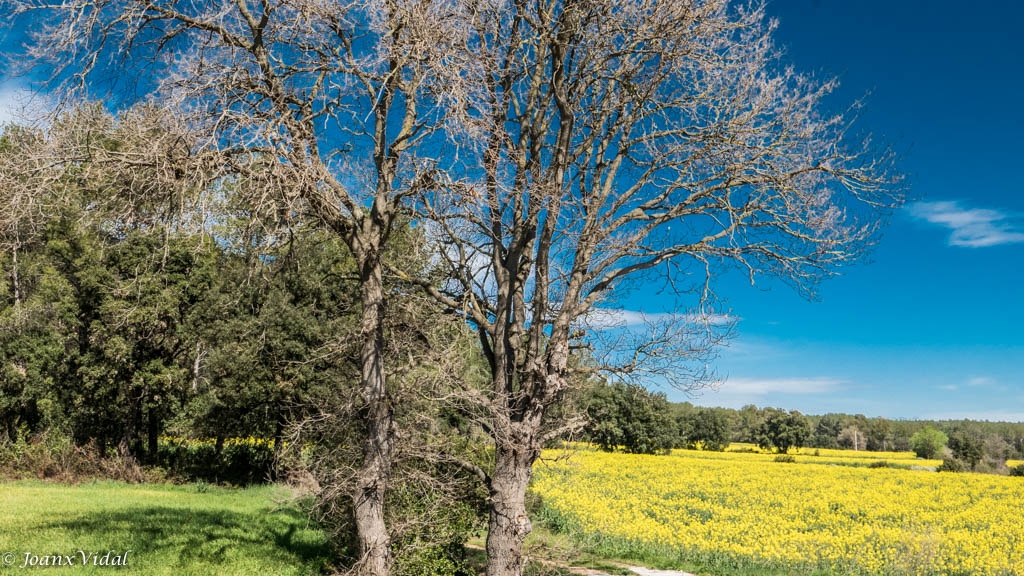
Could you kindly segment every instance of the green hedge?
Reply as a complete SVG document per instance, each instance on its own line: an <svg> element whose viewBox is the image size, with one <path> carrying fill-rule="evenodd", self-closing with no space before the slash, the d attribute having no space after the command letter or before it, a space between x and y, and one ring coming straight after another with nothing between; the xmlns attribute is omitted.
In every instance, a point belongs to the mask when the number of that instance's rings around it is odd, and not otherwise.
<svg viewBox="0 0 1024 576"><path fill-rule="evenodd" d="M243 485L262 483L274 480L278 476L273 441L257 438L235 438L225 439L218 452L216 440L210 439L192 439L165 437L159 440L155 464L164 468L174 475L183 477L189 480L201 480L210 482Z"/></svg>

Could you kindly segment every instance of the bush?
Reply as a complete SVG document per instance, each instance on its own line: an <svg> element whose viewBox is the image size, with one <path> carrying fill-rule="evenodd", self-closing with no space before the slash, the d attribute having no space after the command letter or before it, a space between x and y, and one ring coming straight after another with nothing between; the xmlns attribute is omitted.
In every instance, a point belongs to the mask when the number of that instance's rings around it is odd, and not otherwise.
<svg viewBox="0 0 1024 576"><path fill-rule="evenodd" d="M1008 472L1010 476L1024 477L1024 463L1016 466L1009 468Z"/></svg>
<svg viewBox="0 0 1024 576"><path fill-rule="evenodd" d="M790 463L795 463L796 461L795 456L787 454L779 454L774 459L775 462Z"/></svg>
<svg viewBox="0 0 1024 576"><path fill-rule="evenodd" d="M967 469L973 470L984 456L984 443L979 437L966 431L958 430L949 435L948 445L954 458L964 463Z"/></svg>
<svg viewBox="0 0 1024 576"><path fill-rule="evenodd" d="M872 462L867 466L870 468L889 468L889 463L884 460L880 460Z"/></svg>
<svg viewBox="0 0 1024 576"><path fill-rule="evenodd" d="M940 472L965 472L970 468L962 461L955 458L945 458L942 464L936 470Z"/></svg>
<svg viewBox="0 0 1024 576"><path fill-rule="evenodd" d="M393 486L387 502L392 514L398 518L415 520L399 530L392 529L392 544L395 554L394 576L465 576L472 573L469 567L464 543L483 528L485 495L476 483L459 484L455 493L445 494L438 492L432 482L420 483L412 478Z"/></svg>
<svg viewBox="0 0 1024 576"><path fill-rule="evenodd" d="M217 483L228 483L242 485L265 482L276 477L275 458L272 441L255 438L234 438L224 440L219 453L215 441L211 439L203 440L164 437L160 439L157 454L157 463L168 470L174 475L193 481L199 480Z"/></svg>
<svg viewBox="0 0 1024 576"><path fill-rule="evenodd" d="M941 453L947 442L948 438L946 434L930 426L926 426L925 428L917 432L911 437L910 442L911 448L919 458L930 459L934 458Z"/></svg>
<svg viewBox="0 0 1024 576"><path fill-rule="evenodd" d="M105 479L133 483L163 480L160 470L144 471L131 456L116 454L104 458L95 446L77 446L70 437L55 430L48 430L30 437L26 434L21 434L16 442L0 442L0 475L15 478L51 479L66 483L74 483L86 480Z"/></svg>
<svg viewBox="0 0 1024 576"><path fill-rule="evenodd" d="M800 448L810 436L811 432L810 425L804 416L797 411L784 412L780 410L770 412L754 431L756 442L763 449L774 449L783 454L787 453L790 448Z"/></svg>

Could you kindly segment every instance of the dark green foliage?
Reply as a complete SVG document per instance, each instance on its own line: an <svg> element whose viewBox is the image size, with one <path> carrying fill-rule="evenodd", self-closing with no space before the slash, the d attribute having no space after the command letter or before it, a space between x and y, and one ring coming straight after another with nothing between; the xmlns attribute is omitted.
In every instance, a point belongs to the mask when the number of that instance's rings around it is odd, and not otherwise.
<svg viewBox="0 0 1024 576"><path fill-rule="evenodd" d="M728 414L724 410L717 408L701 408L693 411L686 428L688 432L683 438L685 447L689 449L701 448L706 450L721 451L728 447L730 440L730 427Z"/></svg>
<svg viewBox="0 0 1024 576"><path fill-rule="evenodd" d="M769 413L755 431L755 436L758 446L764 449L773 449L784 454L791 448L803 446L811 433L810 425L800 412L796 411L785 412L781 410L774 410Z"/></svg>
<svg viewBox="0 0 1024 576"><path fill-rule="evenodd" d="M64 404L81 407L69 415L69 422L79 442L98 440L102 446L112 441L131 454L153 457L159 436L187 400L189 377L187 360L195 339L186 330L185 323L188 315L208 288L213 276L213 243L199 243L187 238L159 238L156 234L134 233L117 241L105 240L106 248L99 253L99 259L85 253L77 260L75 273L79 287L79 316L85 324L75 373L77 384L67 395Z"/></svg>
<svg viewBox="0 0 1024 576"><path fill-rule="evenodd" d="M396 576L469 576L470 572L463 544L482 528L482 495L465 494L465 500L453 501L448 497L428 492L424 493L408 485L397 486L390 499L395 518L430 518L428 522L416 529L403 532L393 543L395 554L395 565L392 573Z"/></svg>
<svg viewBox="0 0 1024 576"><path fill-rule="evenodd" d="M968 467L966 468L973 470L984 456L984 441L977 436L969 432L962 430L957 430L949 435L948 446L952 453L953 458L962 462Z"/></svg>
<svg viewBox="0 0 1024 576"><path fill-rule="evenodd" d="M736 442L751 443L757 443L755 436L756 429L762 418L762 411L755 405L749 404L744 406L739 410L730 411L732 422L732 441Z"/></svg>
<svg viewBox="0 0 1024 576"><path fill-rule="evenodd" d="M945 458L942 463L936 470L940 472L965 472L970 469L968 465L961 460L954 458Z"/></svg>
<svg viewBox="0 0 1024 576"><path fill-rule="evenodd" d="M780 454L775 457L773 461L781 463L796 463L796 459L795 456L787 454Z"/></svg>
<svg viewBox="0 0 1024 576"><path fill-rule="evenodd" d="M145 461L167 463L167 455L158 455L158 438L169 429L182 436L223 438L252 436L279 439L287 422L318 406L355 372L342 347L334 345L342 334L352 333L356 309L351 262L342 244L312 230L294 229L287 241L268 248L252 237L231 243L202 235L147 225L124 227L90 205L85 194L66 196L62 208L36 223L40 230L33 241L20 243L18 252L0 252L0 370L0 440L55 429L67 431L78 445L94 444L102 455L112 448ZM183 475L223 476L221 469L191 462L181 471ZM260 464L251 472L227 474L234 483L244 476L263 481L266 465ZM16 290L12 267L17 262Z"/></svg>
<svg viewBox="0 0 1024 576"><path fill-rule="evenodd" d="M889 468L889 463L884 460L877 460L879 461L874 461L869 464L867 468Z"/></svg>
<svg viewBox="0 0 1024 576"><path fill-rule="evenodd" d="M203 437L259 437L280 440L287 423L306 414L337 394L343 382L354 382L358 373L352 346L343 344L342 336L354 332L358 298L354 291L354 267L342 244L310 229L293 232L288 242L270 251L257 251L251 247L241 253L227 252L220 255L217 280L189 318L191 329L196 336L196 353L202 356L201 368L193 375L196 394L187 405L183 423L190 433Z"/></svg>
<svg viewBox="0 0 1024 576"><path fill-rule="evenodd" d="M168 438L164 438L160 440L155 463L177 475L181 479L192 481L201 480L216 483L227 483L235 485L246 485L264 482L275 478L277 471L275 464L275 452L273 443L265 440L253 438L228 439L219 445L215 440L202 441Z"/></svg>
<svg viewBox="0 0 1024 576"><path fill-rule="evenodd" d="M840 416L835 414L828 414L821 417L814 426L814 431L810 441L810 445L820 448L825 448L834 449L839 447L838 439L843 427L843 422Z"/></svg>
<svg viewBox="0 0 1024 576"><path fill-rule="evenodd" d="M668 451L676 441L675 426L671 416L669 403L663 393L652 393L642 388L621 383L596 385L591 391L587 408L588 424L584 431L591 440L605 450L612 451L621 448L627 452L651 454Z"/></svg>
<svg viewBox="0 0 1024 576"><path fill-rule="evenodd" d="M892 440L892 424L890 420L883 418L873 418L864 420L864 430L866 438L866 449L870 451L884 451L893 449L894 443Z"/></svg>
<svg viewBox="0 0 1024 576"><path fill-rule="evenodd" d="M1015 466L1009 468L1008 472L1009 476L1024 477L1024 463L1019 465Z"/></svg>

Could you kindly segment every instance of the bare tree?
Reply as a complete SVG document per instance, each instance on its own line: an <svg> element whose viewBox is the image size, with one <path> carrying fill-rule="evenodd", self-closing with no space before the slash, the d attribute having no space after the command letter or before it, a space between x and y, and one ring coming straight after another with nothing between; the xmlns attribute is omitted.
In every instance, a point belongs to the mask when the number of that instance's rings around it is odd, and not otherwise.
<svg viewBox="0 0 1024 576"><path fill-rule="evenodd" d="M11 278L15 305L20 299L18 262L19 250L42 239L45 222L59 210L74 203L74 196L85 193L92 210L88 217L99 219L94 224L120 228L120 232L135 227L164 228L168 234L181 229L202 230L203 210L197 204L200 190L210 183L210 170L203 166L204 158L194 156L191 135L175 118L158 110L143 107L126 112L121 118L115 118L96 105L73 109L61 115L44 131L14 125L6 128L0 141L0 248L12 255Z"/></svg>
<svg viewBox="0 0 1024 576"><path fill-rule="evenodd" d="M24 246L40 236L42 216L47 212L47 200L36 190L40 178L31 178L30 174L49 174L45 160L46 155L42 153L47 147L46 139L38 132L22 128L8 128L0 139L0 207L0 250L11 253L10 280L14 306L18 306L23 298L19 270L19 254Z"/></svg>
<svg viewBox="0 0 1024 576"><path fill-rule="evenodd" d="M470 393L495 444L493 471L477 471L489 485L491 510L487 540L488 576L519 575L523 568L522 544L531 529L523 498L544 442L575 424L567 415L552 423L552 410L571 387L571 351L588 340L581 330L633 281L659 278L691 306L656 333L609 357L625 374L648 368L684 390L708 384L702 365L686 363L703 357L720 338L711 280L730 266L742 268L753 283L763 276L779 278L808 295L816 282L856 259L873 240L887 210L901 204L899 180L892 171L892 156L848 135L851 114L824 115L824 99L836 85L798 74L780 63L761 4L732 6L725 0L662 1L658 0L483 0L470 3L474 29L468 45L479 57L478 65L464 71L468 88L458 166L452 170L447 194L430 195L422 210L430 218L453 281L441 288L423 287L438 299L476 326L492 374L488 391Z"/></svg>
<svg viewBox="0 0 1024 576"><path fill-rule="evenodd" d="M495 443L493 469L472 468L489 486L491 511L487 545L489 575L522 573L522 542L530 530L523 497L544 441L578 424L566 415L551 417L573 383L571 350L596 337L584 328L633 281L658 277L692 304L654 334L607 358L624 375L646 369L684 389L707 383L700 360L721 337L711 280L727 267L741 267L754 282L764 275L783 279L804 293L869 247L885 211L901 202L889 155L849 136L851 114L823 115L823 101L836 84L807 77L781 66L761 5L730 7L727 0L579 0L343 3L330 0L236 0L208 5L159 0L69 0L56 7L31 0L6 1L17 13L38 9L54 17L36 37L32 56L55 63L53 78L73 89L120 65L156 71L159 102L183 115L224 158L225 165L283 219L312 212L346 240L358 262L363 293L362 408L366 435L352 496L366 573L384 574L391 562L382 504L395 445L383 363L382 251L403 201L417 196L453 281L441 287L421 280L425 291L473 324L491 368L488 390L465 390Z"/></svg>
<svg viewBox="0 0 1024 576"><path fill-rule="evenodd" d="M359 417L363 434L361 464L353 474L351 495L362 558L362 574L389 574L392 557L383 507L395 448L394 419L383 360L385 306L382 255L405 198L419 193L429 181L437 160L427 151L447 107L458 107L459 76L445 73L464 68L453 59L466 56L464 27L469 21L456 3L391 0L352 3L335 0L238 0L192 3L173 0L72 0L55 4L37 0L3 0L0 6L15 19L30 13L33 31L28 62L49 69L51 85L58 85L65 102L106 90L109 96L133 100L135 94L155 94L155 104L173 112L198 135L200 148L217 152L223 178L237 183L272 226L311 214L343 238L357 261L361 293L361 373Z"/></svg>

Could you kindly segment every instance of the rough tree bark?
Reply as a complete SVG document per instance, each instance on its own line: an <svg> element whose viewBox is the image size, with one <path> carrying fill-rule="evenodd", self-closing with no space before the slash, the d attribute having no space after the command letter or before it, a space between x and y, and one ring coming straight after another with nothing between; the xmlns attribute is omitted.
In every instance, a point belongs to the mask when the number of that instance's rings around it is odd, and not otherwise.
<svg viewBox="0 0 1024 576"><path fill-rule="evenodd" d="M369 247L358 253L362 291L361 334L361 393L366 414L363 418L366 430L363 440L363 458L355 479L354 513L365 573L377 575L390 573L392 558L390 539L385 517L384 505L392 460L394 436L394 416L390 405L384 368L384 296L383 271L378 249Z"/></svg>
<svg viewBox="0 0 1024 576"><path fill-rule="evenodd" d="M529 427L517 427L509 444L497 445L495 454L494 469L489 488L490 506L486 548L488 560L487 574L521 574L524 567L521 552L525 539L532 530L525 503L525 495L532 473L532 465L539 455L535 442L521 435L530 433Z"/></svg>

